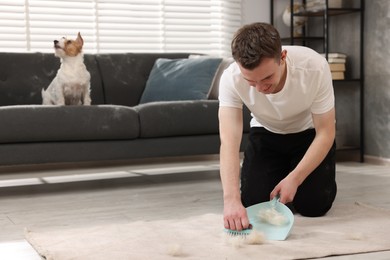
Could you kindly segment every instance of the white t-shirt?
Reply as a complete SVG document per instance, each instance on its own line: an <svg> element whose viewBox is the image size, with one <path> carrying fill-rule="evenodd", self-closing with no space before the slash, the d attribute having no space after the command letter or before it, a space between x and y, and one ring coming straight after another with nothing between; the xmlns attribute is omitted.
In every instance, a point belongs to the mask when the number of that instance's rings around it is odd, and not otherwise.
<svg viewBox="0 0 390 260"><path fill-rule="evenodd" d="M229 107L242 108L244 103L252 113L251 127L264 127L271 132L283 134L294 133L300 132L314 127L312 119L312 114L321 114L330 111L334 106L334 96L331 73L326 59L316 52L309 48L300 46L282 46L287 52L286 64L287 66L287 75L285 84L282 90L275 94L264 94L257 91L256 88L250 86L247 81L243 78L237 63L233 63L226 69L221 77L219 91L219 103L221 107Z"/></svg>

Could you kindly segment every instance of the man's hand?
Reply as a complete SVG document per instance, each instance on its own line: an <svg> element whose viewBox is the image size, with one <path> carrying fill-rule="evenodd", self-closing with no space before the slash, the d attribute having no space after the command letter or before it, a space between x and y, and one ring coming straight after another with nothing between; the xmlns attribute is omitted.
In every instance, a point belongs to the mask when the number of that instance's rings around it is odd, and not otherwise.
<svg viewBox="0 0 390 260"><path fill-rule="evenodd" d="M299 184L299 182L295 180L294 179L291 175L286 176L283 180L279 182L271 193L270 195L271 199L275 197L276 195L280 194L280 199L279 201L284 204L289 203L287 202L292 202L294 198L298 188Z"/></svg>
<svg viewBox="0 0 390 260"><path fill-rule="evenodd" d="M245 208L240 201L225 201L224 206L224 227L227 229L240 231L248 228L250 223L249 222L246 210Z"/></svg>
<svg viewBox="0 0 390 260"><path fill-rule="evenodd" d="M327 112L322 114L313 114L313 121L316 132L316 136L304 156L293 171L276 186L270 195L271 199L278 194L280 194L280 202L285 204L293 200L297 191L298 186L302 184L309 174L314 171L327 155L333 144L335 136L335 110L334 108Z"/></svg>
<svg viewBox="0 0 390 260"><path fill-rule="evenodd" d="M220 153L220 173L223 190L224 206L224 224L225 228L239 231L248 228L249 223L246 210L242 204L240 196L240 155L240 147L243 130L243 114L242 109L230 107L219 107L219 124L221 144Z"/></svg>

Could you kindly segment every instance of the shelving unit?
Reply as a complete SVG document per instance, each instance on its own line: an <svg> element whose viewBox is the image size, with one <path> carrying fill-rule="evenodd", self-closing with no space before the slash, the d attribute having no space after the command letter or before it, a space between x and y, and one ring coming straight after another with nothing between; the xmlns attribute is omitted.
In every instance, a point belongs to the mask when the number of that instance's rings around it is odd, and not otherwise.
<svg viewBox="0 0 390 260"><path fill-rule="evenodd" d="M324 53L327 59L330 52L334 52L347 53L349 61L345 75L345 79L341 80L334 80L334 84L336 99L349 99L341 96L346 93L336 93L343 90L348 94L356 94L350 89L357 89L358 95L358 111L356 111L359 117L358 121L358 133L356 133L354 127L349 126L350 129L340 129L339 125L336 132L354 132L357 137L351 146L343 144L337 147L338 150L350 151L354 150L359 152L359 158L360 162L364 162L364 54L364 10L365 0L353 1L343 0L340 8L331 8L330 4L332 0L324 0L324 7L315 11L305 11L306 0L270 0L271 22L281 33L282 41L283 45L302 45L312 48L318 52ZM303 8L296 12L291 11L290 18L290 28L286 31L287 26L280 22L281 18L280 11L276 17L275 12L279 11L283 3L285 8L290 4L290 10L294 10L294 4L300 4ZM306 21L302 28L302 35L298 36L294 36L294 17L305 17ZM341 28L345 28L342 33L336 31ZM355 22L359 24L356 27L350 24ZM339 44L341 40L345 44ZM352 50L348 50L349 46ZM348 124L353 125L353 122ZM282 33L283 29L285 34Z"/></svg>

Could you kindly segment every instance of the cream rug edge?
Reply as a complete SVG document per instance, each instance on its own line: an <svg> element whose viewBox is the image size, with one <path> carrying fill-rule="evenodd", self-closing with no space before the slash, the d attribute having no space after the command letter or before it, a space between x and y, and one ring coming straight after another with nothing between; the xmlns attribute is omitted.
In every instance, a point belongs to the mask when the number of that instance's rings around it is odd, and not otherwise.
<svg viewBox="0 0 390 260"><path fill-rule="evenodd" d="M295 223L290 235L286 241L268 241L259 245L238 244L225 237L222 231L222 215L208 214L178 220L140 221L123 224L104 225L81 228L70 228L59 230L42 232L26 229L25 234L26 239L42 257L49 260L86 259L172 259L173 255L187 259L300 259L373 252L390 250L390 210L376 207L357 202L352 204L336 204L326 216L319 218L306 218L295 214Z"/></svg>

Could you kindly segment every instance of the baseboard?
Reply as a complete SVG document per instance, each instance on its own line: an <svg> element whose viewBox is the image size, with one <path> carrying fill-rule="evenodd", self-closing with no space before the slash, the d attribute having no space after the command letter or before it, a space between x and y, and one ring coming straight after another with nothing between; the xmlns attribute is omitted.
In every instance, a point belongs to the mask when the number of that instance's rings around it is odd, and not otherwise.
<svg viewBox="0 0 390 260"><path fill-rule="evenodd" d="M336 162L342 162L349 161L360 162L360 151L358 150L336 150Z"/></svg>
<svg viewBox="0 0 390 260"><path fill-rule="evenodd" d="M219 154L210 154L208 155L192 155L188 156L156 157L141 159L117 160L112 160L73 162L46 163L36 164L7 165L0 165L0 174L5 173L30 172L48 171L58 169L64 170L81 169L107 167L143 165L161 164L180 163L188 163L200 161L200 162L213 161L219 162Z"/></svg>
<svg viewBox="0 0 390 260"><path fill-rule="evenodd" d="M373 164L381 165L385 165L390 166L390 158L385 158L373 156L367 155L364 156L365 162Z"/></svg>

